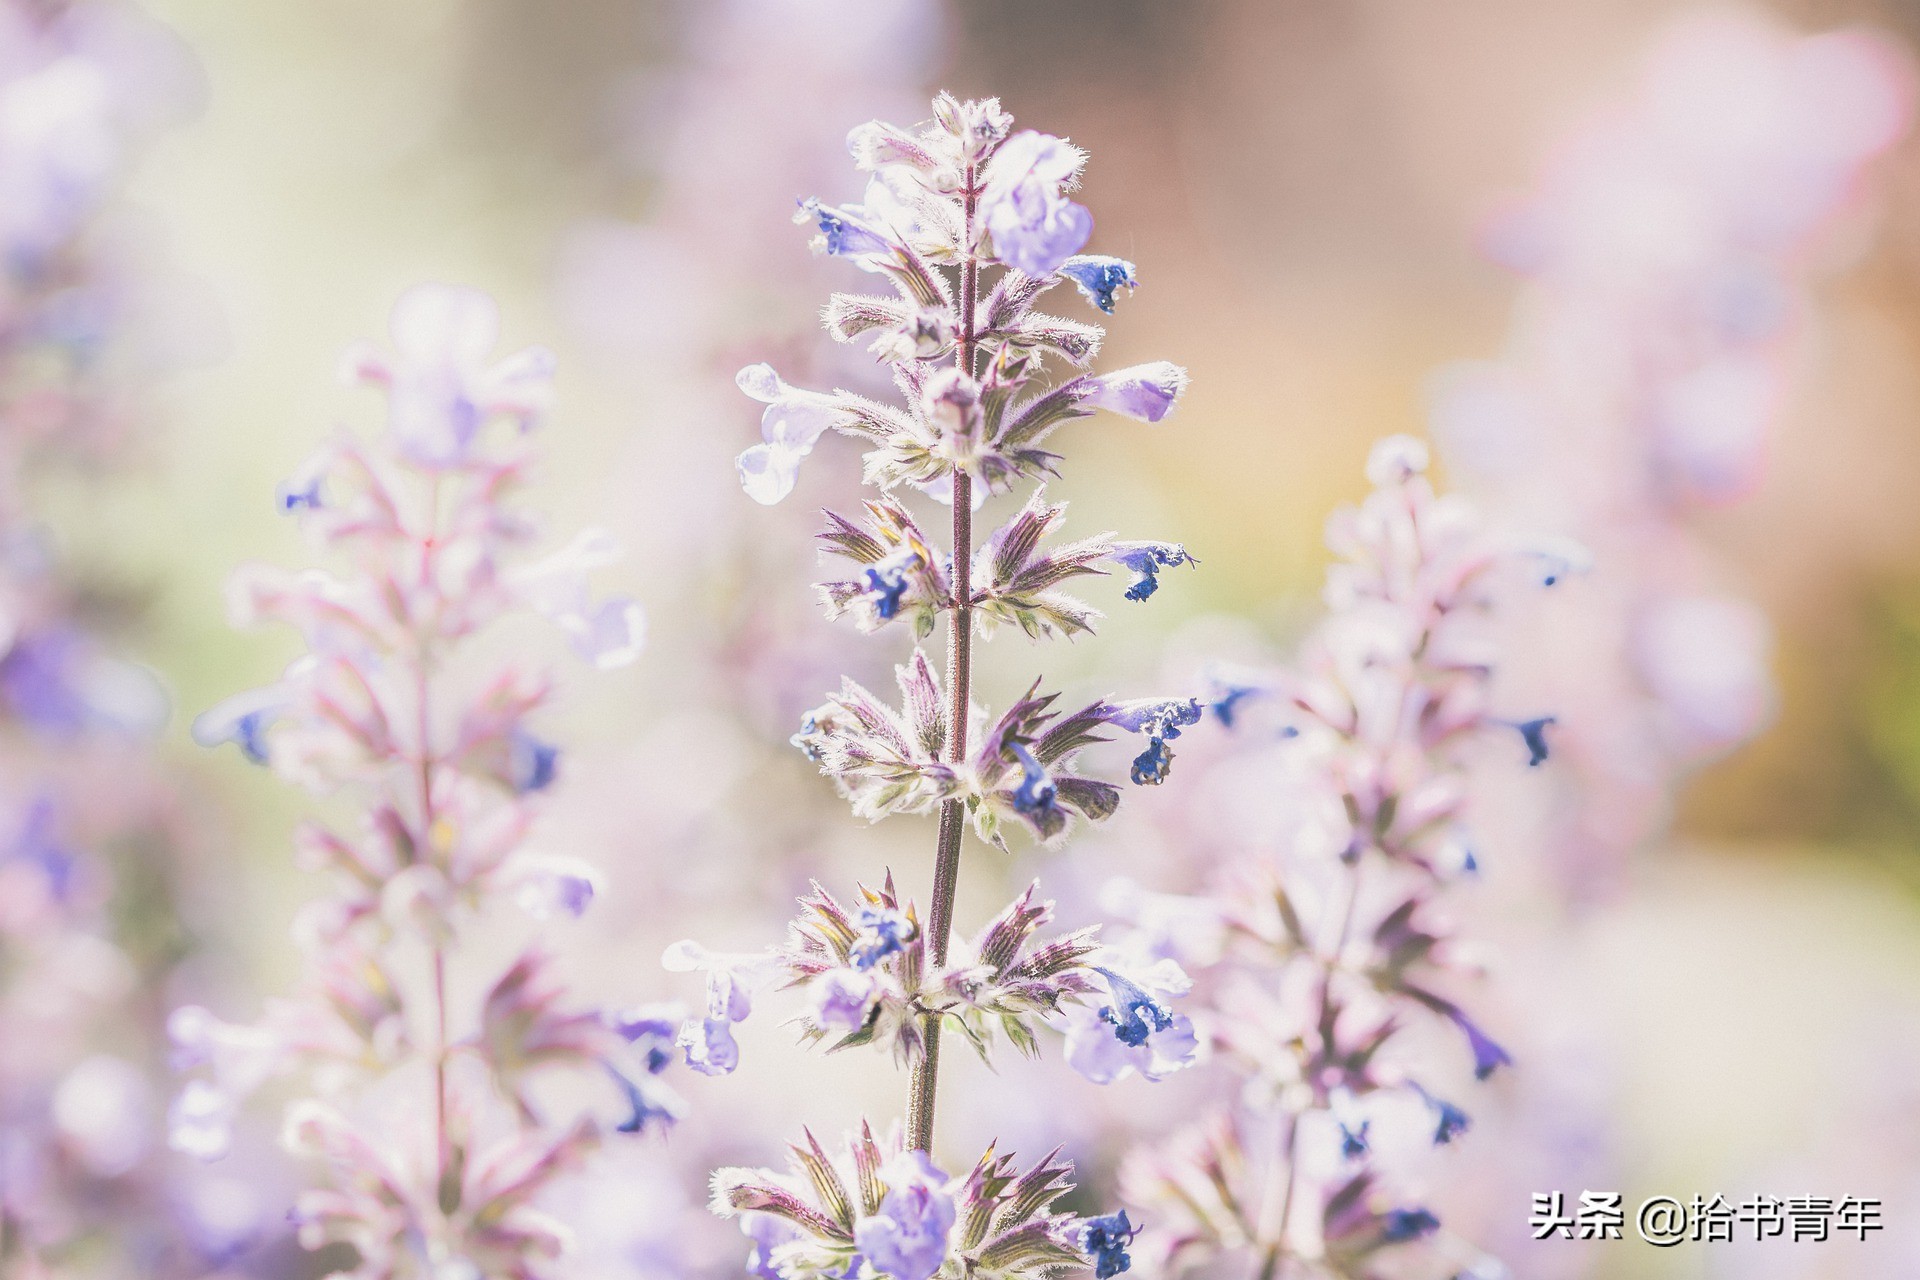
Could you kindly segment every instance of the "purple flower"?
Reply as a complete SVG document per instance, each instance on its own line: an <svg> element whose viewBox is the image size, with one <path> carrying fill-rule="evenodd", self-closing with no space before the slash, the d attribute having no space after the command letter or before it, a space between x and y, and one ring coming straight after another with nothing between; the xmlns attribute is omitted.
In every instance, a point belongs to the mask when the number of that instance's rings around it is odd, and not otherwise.
<svg viewBox="0 0 1920 1280"><path fill-rule="evenodd" d="M1435 1125L1433 1139L1434 1145L1445 1145L1470 1127L1470 1119L1464 1111L1448 1101L1435 1097L1416 1085L1416 1090L1434 1115Z"/></svg>
<svg viewBox="0 0 1920 1280"><path fill-rule="evenodd" d="M598 892L599 878L594 867L578 859L561 855L522 854L511 859L509 879L514 888L516 905L536 919L546 919L561 914L577 919L587 911Z"/></svg>
<svg viewBox="0 0 1920 1280"><path fill-rule="evenodd" d="M855 969L864 971L872 968L888 955L899 953L915 934L914 925L901 911L867 905L860 909L855 920L861 932L850 950L849 961Z"/></svg>
<svg viewBox="0 0 1920 1280"><path fill-rule="evenodd" d="M509 739L509 775L513 789L518 795L540 791L551 785L557 775L558 748L516 728Z"/></svg>
<svg viewBox="0 0 1920 1280"><path fill-rule="evenodd" d="M276 491L276 505L282 514L290 515L302 510L317 510L323 506L322 494L323 470L309 465L279 485Z"/></svg>
<svg viewBox="0 0 1920 1280"><path fill-rule="evenodd" d="M778 503L793 490L800 462L811 452L821 435L842 422L846 416L834 396L791 388L765 363L744 367L735 378L743 393L767 405L761 424L763 442L739 454L737 465L743 488L749 497L765 506Z"/></svg>
<svg viewBox="0 0 1920 1280"><path fill-rule="evenodd" d="M359 347L348 358L348 374L357 380L386 387L389 394L389 426L404 452L415 462L428 467L457 465L465 461L482 427L493 418L511 419L524 430L534 423L550 402L553 357L547 350L532 347L492 366L487 362L498 336L498 310L492 299L478 290L433 284L414 287L397 301L389 328L399 359L389 359L371 348Z"/></svg>
<svg viewBox="0 0 1920 1280"><path fill-rule="evenodd" d="M749 1212L741 1216L741 1229L754 1244L747 1261L748 1274L761 1280L786 1280L772 1262L772 1252L780 1246L801 1238L803 1233L784 1219L771 1213Z"/></svg>
<svg viewBox="0 0 1920 1280"><path fill-rule="evenodd" d="M863 577L867 596L872 602L875 614L880 620L889 620L898 615L904 597L913 584L911 575L925 563L919 553L910 548L903 549L865 569Z"/></svg>
<svg viewBox="0 0 1920 1280"><path fill-rule="evenodd" d="M54 623L15 637L0 664L0 695L14 715L28 727L48 735L67 735L98 729L140 733L158 728L167 716L166 695L150 673L139 667L109 657L92 637L73 626Z"/></svg>
<svg viewBox="0 0 1920 1280"><path fill-rule="evenodd" d="M815 223L819 233L816 243L819 249L829 255L856 258L867 256L889 256L896 252L895 244L861 206L838 207L827 205L813 197L800 201L795 221Z"/></svg>
<svg viewBox="0 0 1920 1280"><path fill-rule="evenodd" d="M295 693L287 681L278 683L232 696L197 717L192 726L192 737L198 745L209 749L230 741L253 763L263 765L270 761L266 730L289 709Z"/></svg>
<svg viewBox="0 0 1920 1280"><path fill-rule="evenodd" d="M1036 278L1055 272L1089 240L1093 217L1086 208L1065 198L1064 192L1076 184L1086 154L1060 138L1025 130L1004 142L987 167L987 180L980 199L979 215L992 240L995 255L1004 263Z"/></svg>
<svg viewBox="0 0 1920 1280"><path fill-rule="evenodd" d="M1129 1222L1125 1210L1112 1214L1085 1220L1080 1229L1080 1248L1094 1259L1096 1280L1106 1280L1130 1269L1131 1260L1126 1250L1140 1229Z"/></svg>
<svg viewBox="0 0 1920 1280"><path fill-rule="evenodd" d="M611 1015L608 1020L614 1031L634 1049L648 1074L661 1074L671 1063L679 1026L683 1019L683 1007L674 1003L656 1003L640 1006L624 1013Z"/></svg>
<svg viewBox="0 0 1920 1280"><path fill-rule="evenodd" d="M1115 542L1107 558L1121 565L1135 575L1125 594L1126 599L1138 602L1147 600L1158 590L1158 570L1187 564L1194 565L1200 563L1179 544L1144 541Z"/></svg>
<svg viewBox="0 0 1920 1280"><path fill-rule="evenodd" d="M855 1244L871 1267L897 1280L929 1280L947 1260L950 1234L957 1215L947 1176L935 1166L925 1152L912 1149L891 1160L880 1175L888 1190L877 1213L856 1223Z"/></svg>
<svg viewBox="0 0 1920 1280"><path fill-rule="evenodd" d="M1474 1057L1474 1070L1476 1078L1483 1080L1489 1077L1499 1067L1511 1064L1512 1060L1506 1050L1482 1031L1465 1013L1456 1007L1450 1007L1444 1011L1466 1037Z"/></svg>
<svg viewBox="0 0 1920 1280"><path fill-rule="evenodd" d="M853 1031L865 1026L879 984L874 976L861 970L834 968L823 972L811 985L814 1022L823 1027L838 1027Z"/></svg>
<svg viewBox="0 0 1920 1280"><path fill-rule="evenodd" d="M561 549L539 561L516 569L511 580L527 605L550 619L567 638L578 656L604 671L629 664L638 658L645 637L645 615L638 604L621 596L594 601L590 588L591 572L621 560L621 549L605 530L591 529L581 531Z"/></svg>
<svg viewBox="0 0 1920 1280"><path fill-rule="evenodd" d="M729 1075L739 1064L739 1049L731 1031L732 1025L745 1020L751 1014L753 990L773 976L774 959L769 953L735 954L714 953L688 939L670 946L662 957L663 967L672 972L703 971L707 977L707 1005L704 1017L686 1022L677 1037L689 1067L705 1075Z"/></svg>
<svg viewBox="0 0 1920 1280"><path fill-rule="evenodd" d="M1116 289L1124 287L1130 292L1138 287L1134 264L1116 257L1096 255L1084 255L1071 258L1059 268L1060 273L1072 281L1084 296L1104 313L1113 314Z"/></svg>
<svg viewBox="0 0 1920 1280"><path fill-rule="evenodd" d="M634 1134L669 1129L684 1117L687 1108L679 1096L647 1075L637 1079L609 1063L608 1070L625 1099L629 1114L614 1125L618 1132Z"/></svg>
<svg viewBox="0 0 1920 1280"><path fill-rule="evenodd" d="M1013 795L1013 803L1016 811L1030 818L1042 819L1057 812L1057 787L1044 768L1025 745L1017 742L1008 745L1022 768L1022 778Z"/></svg>
<svg viewBox="0 0 1920 1280"><path fill-rule="evenodd" d="M1424 1208L1390 1210L1383 1215L1381 1221L1382 1240L1389 1244L1404 1243L1421 1238L1438 1230L1440 1223L1436 1216Z"/></svg>
<svg viewBox="0 0 1920 1280"><path fill-rule="evenodd" d="M1185 370L1169 362L1158 361L1080 379L1074 386L1081 403L1150 423L1158 423L1168 416L1189 380Z"/></svg>
<svg viewBox="0 0 1920 1280"><path fill-rule="evenodd" d="M1100 1006L1074 1005L1066 1011L1068 1064L1095 1083L1107 1084L1135 1071L1151 1081L1193 1064L1198 1041L1189 1018L1172 1013L1168 1002L1188 992L1192 982L1173 960L1160 960L1129 975L1116 971L1117 957L1105 956L1111 963L1092 967L1108 989L1108 1002Z"/></svg>
<svg viewBox="0 0 1920 1280"><path fill-rule="evenodd" d="M1555 717L1547 716L1513 724L1514 729L1520 733L1529 753L1528 766L1536 767L1545 762L1550 755L1546 734L1547 727L1557 722Z"/></svg>
<svg viewBox="0 0 1920 1280"><path fill-rule="evenodd" d="M1203 714L1198 698L1133 700L1109 706L1104 717L1108 723L1129 732L1144 733L1149 739L1148 747L1132 762L1131 779L1136 785L1156 785L1166 779L1173 755L1165 743L1180 736L1181 729L1199 722Z"/></svg>
<svg viewBox="0 0 1920 1280"><path fill-rule="evenodd" d="M1264 691L1253 686L1232 684L1223 684L1215 689L1207 705L1224 726L1231 729L1241 701L1257 695Z"/></svg>

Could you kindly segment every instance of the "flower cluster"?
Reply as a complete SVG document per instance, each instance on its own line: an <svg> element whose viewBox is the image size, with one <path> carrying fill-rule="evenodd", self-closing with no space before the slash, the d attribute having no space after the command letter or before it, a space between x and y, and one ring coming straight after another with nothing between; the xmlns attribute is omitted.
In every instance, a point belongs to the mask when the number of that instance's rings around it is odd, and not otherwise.
<svg viewBox="0 0 1920 1280"><path fill-rule="evenodd" d="M120 656L142 611L124 587L78 566L48 525L47 477L79 478L93 501L101 478L124 470L128 443L151 422L146 391L167 363L164 338L138 303L154 291L161 264L114 233L129 215L119 196L144 140L174 117L190 67L168 32L115 2L80 6L0 1L0 778L0 1110L0 1272L39 1276L84 1255L99 1270L143 1270L142 1243L172 1233L172 1204L191 1198L166 1182L150 1069L163 1053L163 1027L151 1010L175 957L164 927L178 889L185 814L150 745L169 708L153 674ZM168 324L191 329L184 313Z"/></svg>
<svg viewBox="0 0 1920 1280"><path fill-rule="evenodd" d="M1124 1213L1089 1219L1056 1210L1054 1202L1071 1190L1071 1166L1053 1153L1021 1173L1013 1157L988 1149L965 1178L950 1177L924 1151L906 1147L897 1132L880 1142L865 1125L837 1160L830 1157L811 1134L790 1149L791 1175L784 1177L759 1169L720 1168L713 1177L713 1208L723 1216L739 1216L753 1246L748 1273L771 1280L794 1276L885 1276L897 1280L931 1280L933 1276L1049 1277L1077 1267L1092 1266L1097 1277L1109 1277L1126 1270L1133 1231Z"/></svg>
<svg viewBox="0 0 1920 1280"><path fill-rule="evenodd" d="M1542 647L1520 642L1517 677L1549 689L1568 712L1565 784L1548 844L1581 876L1604 875L1662 824L1677 774L1756 733L1773 711L1769 627L1754 604L1720 586L1712 555L1693 528L1702 510L1753 494L1796 369L1807 272L1824 233L1858 203L1869 166L1903 134L1911 114L1911 73L1897 49L1861 30L1802 37L1747 16L1691 17L1663 34L1644 62L1636 86L1573 130L1530 193L1495 219L1485 238L1491 254L1525 278L1513 328L1500 359L1450 366L1436 382L1434 429L1451 462L1489 509L1520 526L1556 530L1587 543L1607 569L1568 606L1580 616L1555 626L1575 647L1553 646L1551 672L1523 666Z"/></svg>
<svg viewBox="0 0 1920 1280"><path fill-rule="evenodd" d="M202 714L194 733L205 746L224 742L316 793L345 790L364 801L356 830L308 825L297 840L301 864L328 877L329 893L304 909L296 930L309 958L304 987L249 1026L227 1024L195 1006L177 1010L171 1023L180 1064L195 1073L173 1108L174 1145L208 1158L223 1153L242 1098L271 1077L301 1072L312 1087L287 1112L284 1145L327 1165L330 1184L303 1196L295 1213L302 1244L349 1243L362 1277L544 1276L564 1237L535 1202L609 1127L632 1132L672 1121L680 1105L656 1077L669 1065L678 1011L646 1007L625 1015L579 1005L537 943L481 987L481 1000L463 1014L450 998L449 971L476 962L460 938L502 905L539 917L581 913L595 894L591 867L524 848L543 793L557 781L560 754L535 729L550 683L474 644L503 615L527 609L550 617L582 656L603 669L631 661L641 640L637 605L591 598L586 574L612 556L604 537L587 533L545 558L527 558L536 524L515 501L534 456L525 439L548 399L550 359L540 350L491 363L498 318L489 298L468 290L425 285L403 296L392 317L396 357L367 348L351 355L349 373L386 393L385 429L371 440L342 435L282 486L279 504L341 562L341 571L243 570L231 590L236 623L275 621L297 628L308 647L279 681ZM565 1112L542 1100L546 1079L568 1077L595 1099Z"/></svg>
<svg viewBox="0 0 1920 1280"><path fill-rule="evenodd" d="M1447 1145L1468 1126L1466 1113L1442 1096L1420 1054L1403 1050L1404 1033L1424 1022L1455 1034L1475 1077L1486 1080L1510 1058L1464 1008L1459 991L1467 956L1439 912L1441 891L1477 866L1467 823L1466 765L1488 745L1520 767L1545 760L1551 719L1509 720L1493 713L1485 618L1507 580L1557 581L1574 550L1497 545L1458 498L1437 496L1425 477L1426 447L1397 436L1375 446L1368 469L1374 492L1330 521L1327 540L1340 559L1327 575L1327 616L1291 671L1221 683L1214 712L1278 754L1273 788L1294 815L1284 847L1228 863L1210 894L1191 899L1132 893L1140 946L1187 963L1201 987L1199 1020L1217 1062L1236 1078L1235 1102L1165 1144L1138 1152L1123 1170L1123 1190L1156 1223L1155 1256L1170 1275L1273 1274L1349 1277L1383 1274L1384 1252L1438 1239L1440 1222L1374 1149L1384 1132L1416 1128L1431 1145ZM1449 1241L1433 1246L1456 1263L1466 1245Z"/></svg>
<svg viewBox="0 0 1920 1280"><path fill-rule="evenodd" d="M740 389L763 404L762 440L738 459L748 496L771 505L793 491L802 461L831 429L864 442L866 481L882 490L858 520L828 511L823 552L853 569L819 587L827 612L875 633L900 620L922 641L947 621L946 675L918 648L897 670L898 708L852 681L806 716L793 742L866 819L938 813L932 904L926 918L887 881L849 908L815 885L783 951L722 957L685 942L667 952L668 967L708 973L708 1010L679 1036L690 1065L718 1073L738 1062L731 1027L750 1012L754 989L775 980L806 995L801 1034L832 1049L879 1046L912 1070L907 1135L878 1145L864 1129L840 1168L808 1137L791 1182L766 1171L724 1170L716 1180L715 1209L745 1215L755 1275L770 1276L1042 1276L1080 1265L1105 1278L1127 1269L1134 1227L1123 1215L1081 1220L1048 1208L1069 1186L1069 1167L1050 1157L1023 1175L991 1150L967 1179L953 1180L934 1163L932 1145L942 1030L964 1036L984 1057L999 1038L1030 1054L1047 1027L1066 1033L1068 1062L1102 1084L1134 1073L1153 1080L1193 1062L1198 1037L1174 1003L1191 985L1176 964L1097 944L1092 928L1041 939L1054 910L1031 886L966 944L949 947L964 834L1006 852L1012 831L1058 843L1078 819L1101 821L1117 810L1121 788L1081 770L1080 755L1118 730L1146 740L1130 770L1134 784L1157 785L1170 771L1173 741L1204 714L1195 697L1098 700L1068 712L1036 681L997 718L972 701L971 645L1009 622L1034 639L1091 632L1100 612L1062 589L1070 580L1127 572L1127 600L1147 601L1164 571L1195 562L1182 545L1101 535L1066 544L1053 538L1065 513L1038 484L1021 508L976 547L973 515L992 495L1054 473L1059 456L1044 447L1059 426L1105 409L1149 423L1164 420L1187 383L1183 369L1160 362L1103 374L1087 371L1104 335L1096 325L1035 310L1047 291L1068 282L1102 313L1138 281L1131 263L1082 253L1093 229L1088 211L1070 199L1086 156L1060 138L1014 130L998 103L938 97L932 122L914 131L874 122L853 130L848 148L871 177L861 204L802 201L798 219L816 229L815 249L885 279L893 295L834 295L824 321L836 341L865 343L892 376L899 402L791 387L765 364L741 371ZM902 500L909 489L951 506L952 539L943 547Z"/></svg>

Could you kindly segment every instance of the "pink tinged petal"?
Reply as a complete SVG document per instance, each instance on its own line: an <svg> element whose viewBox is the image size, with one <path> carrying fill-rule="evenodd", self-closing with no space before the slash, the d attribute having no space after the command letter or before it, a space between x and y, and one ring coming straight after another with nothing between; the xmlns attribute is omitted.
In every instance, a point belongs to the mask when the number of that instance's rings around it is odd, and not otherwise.
<svg viewBox="0 0 1920 1280"><path fill-rule="evenodd" d="M387 356L373 343L360 341L349 346L343 355L340 368L341 381L351 384L381 386L390 385L394 378L394 370Z"/></svg>

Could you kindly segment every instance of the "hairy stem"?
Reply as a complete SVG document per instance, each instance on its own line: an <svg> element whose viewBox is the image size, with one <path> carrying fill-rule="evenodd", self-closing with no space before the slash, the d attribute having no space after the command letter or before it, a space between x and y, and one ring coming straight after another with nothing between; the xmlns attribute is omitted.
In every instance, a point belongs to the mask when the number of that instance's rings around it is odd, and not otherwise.
<svg viewBox="0 0 1920 1280"><path fill-rule="evenodd" d="M968 750L967 727L971 680L972 526L971 476L956 468L953 474L952 513L953 572L946 678L950 699L945 757L955 764L965 759ZM933 892L928 926L930 963L937 968L946 962L959 874L965 816L960 799L945 802L940 813ZM910 1080L908 1125L911 1147L927 1152L931 1149L935 1117L941 1029L940 1015L930 1014L923 1022L924 1053ZM976 371L977 336L974 330L980 267L973 245L977 196L974 170L969 168L966 177L963 262L960 285L960 337L955 358L960 369L971 377Z"/></svg>

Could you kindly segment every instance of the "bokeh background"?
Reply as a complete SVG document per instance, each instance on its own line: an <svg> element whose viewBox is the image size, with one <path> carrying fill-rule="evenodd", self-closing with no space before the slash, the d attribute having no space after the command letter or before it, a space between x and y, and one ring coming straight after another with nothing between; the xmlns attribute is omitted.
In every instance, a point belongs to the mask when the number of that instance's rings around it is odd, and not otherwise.
<svg viewBox="0 0 1920 1280"><path fill-rule="evenodd" d="M732 392L732 370L769 355L798 369L825 358L811 316L834 273L808 260L790 201L858 191L840 146L849 125L876 115L918 120L930 89L997 95L1025 122L1086 146L1098 248L1139 262L1144 282L1109 337L1113 363L1169 357L1191 368L1194 388L1169 424L1081 440L1065 493L1080 532L1116 526L1184 541L1204 564L1119 627L1046 662L1068 680L1097 669L1140 684L1212 636L1283 642L1315 606L1327 510L1358 495L1368 442L1424 425L1433 370L1500 350L1518 286L1478 249L1487 217L1531 181L1569 124L1628 84L1637 58L1686 5L1658 0L1299 0L896 0L861 6L799 0L306 0L148 0L199 63L201 110L147 149L128 187L197 291L195 361L156 390L145 467L55 501L55 526L75 556L148 597L140 659L161 673L177 706L164 751L218 821L183 909L181 986L247 1003L292 974L285 927L305 890L286 853L301 801L269 776L186 742L192 712L277 673L292 641L227 629L220 583L239 560L301 563L307 554L272 506L273 489L335 422L366 410L331 377L339 350L382 329L393 298L420 279L472 283L500 298L510 345L552 345L562 373L542 492L560 527L606 522L630 548L618 578L649 607L650 654L573 706L567 786L550 815L555 841L609 869L609 941L579 966L604 990L659 990L658 946L686 933L746 946L769 925L802 866L861 874L930 842L908 825L853 830L782 744L794 717L843 668L871 674L894 653L811 620L806 509L846 494L847 452L824 446L791 510L767 513L739 496L730 458L752 440L757 408ZM1608 1115L1624 1192L1881 1195L1891 1224L1920 1221L1920 549L1920 144L1908 139L1874 170L1867 198L1820 247L1792 385L1757 492L1698 521L1725 585L1758 601L1774 623L1778 711L1763 734L1689 777L1672 824L1563 921L1556 1010L1609 1048ZM1758 1250L1711 1274L1699 1252L1621 1244L1583 1253L1591 1276L1867 1275ZM1750 7L1801 31L1864 23L1913 48L1920 6L1840 1ZM736 1091L695 1100L789 1128L795 1097L749 1074ZM812 1071L778 1029L761 1029L768 1071ZM1031 670L1035 651L1005 640L989 656L989 680ZM700 1186L656 1192L697 1215ZM1012 1102L980 1090L981 1125ZM1524 1200L1487 1210L1521 1226Z"/></svg>

